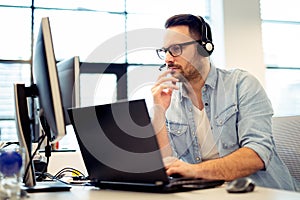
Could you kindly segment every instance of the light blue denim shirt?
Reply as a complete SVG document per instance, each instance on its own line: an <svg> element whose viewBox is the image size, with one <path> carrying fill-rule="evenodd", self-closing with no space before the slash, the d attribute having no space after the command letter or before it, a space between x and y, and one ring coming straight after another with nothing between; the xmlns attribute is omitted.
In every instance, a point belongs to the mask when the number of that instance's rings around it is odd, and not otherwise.
<svg viewBox="0 0 300 200"><path fill-rule="evenodd" d="M257 185L274 188L292 190L296 190L296 183L289 173L288 169L280 159L275 151L274 142L272 135L272 119L273 111L271 103L262 87L256 78L245 71L239 69L229 70L225 70L217 68L212 65L202 91L203 104L211 125L212 133L218 148L219 156L223 157L242 147L247 147L252 149L258 154L265 164L265 169L261 170L250 176L255 181ZM183 87L181 89L173 92L171 104L166 113L168 131L174 155L175 156L189 163L198 163L202 162L202 158L196 133L196 127L193 115L193 107L192 103Z"/></svg>

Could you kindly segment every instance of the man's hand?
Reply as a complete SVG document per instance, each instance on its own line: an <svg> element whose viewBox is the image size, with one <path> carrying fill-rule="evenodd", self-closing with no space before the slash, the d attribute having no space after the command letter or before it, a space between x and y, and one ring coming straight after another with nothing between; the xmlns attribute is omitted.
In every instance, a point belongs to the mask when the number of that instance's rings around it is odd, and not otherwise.
<svg viewBox="0 0 300 200"><path fill-rule="evenodd" d="M196 171L195 166L194 164L190 164L182 161L174 157L168 157L164 159L164 162L166 170L167 175L178 174L182 175L183 177L196 178Z"/></svg>
<svg viewBox="0 0 300 200"><path fill-rule="evenodd" d="M153 97L153 102L155 106L161 106L164 110L164 111L169 107L171 100L172 91L175 89L179 89L177 85L176 87L176 82L180 81L176 78L172 76L168 76L166 75L171 74L171 70L167 70L160 75L151 90Z"/></svg>
<svg viewBox="0 0 300 200"><path fill-rule="evenodd" d="M185 177L197 178L214 179L230 181L238 178L248 176L264 168L264 163L255 151L247 147L243 147L224 157L216 159L206 161L196 164L190 164L177 159L173 159L168 162L164 162L165 164L166 171L168 175L175 174L179 174Z"/></svg>

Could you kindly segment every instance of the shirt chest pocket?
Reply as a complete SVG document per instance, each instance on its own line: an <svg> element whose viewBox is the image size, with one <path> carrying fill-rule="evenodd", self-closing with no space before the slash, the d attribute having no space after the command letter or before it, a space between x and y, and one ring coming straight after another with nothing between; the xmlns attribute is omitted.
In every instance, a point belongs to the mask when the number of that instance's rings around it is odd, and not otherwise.
<svg viewBox="0 0 300 200"><path fill-rule="evenodd" d="M222 126L226 124L229 119L234 120L234 124L236 119L234 116L238 111L237 105L235 104L232 105L222 111L216 116L215 117L215 124L218 126Z"/></svg>
<svg viewBox="0 0 300 200"><path fill-rule="evenodd" d="M188 124L178 123L173 122L169 122L168 124L169 130L170 133L175 136L180 136L187 132L188 126Z"/></svg>
<svg viewBox="0 0 300 200"><path fill-rule="evenodd" d="M239 141L237 131L237 124L236 126L237 120L237 115L238 109L235 103L225 109L218 115L215 118L215 130L213 131L217 131L220 136L220 141L219 141L221 146L222 152L219 153L222 155L226 155L239 148Z"/></svg>
<svg viewBox="0 0 300 200"><path fill-rule="evenodd" d="M169 131L169 135L171 142L173 148L177 155L181 157L182 156L184 156L189 153L189 149L191 145L191 140L188 133L188 124L181 123L177 123L171 122L169 120L168 127Z"/></svg>

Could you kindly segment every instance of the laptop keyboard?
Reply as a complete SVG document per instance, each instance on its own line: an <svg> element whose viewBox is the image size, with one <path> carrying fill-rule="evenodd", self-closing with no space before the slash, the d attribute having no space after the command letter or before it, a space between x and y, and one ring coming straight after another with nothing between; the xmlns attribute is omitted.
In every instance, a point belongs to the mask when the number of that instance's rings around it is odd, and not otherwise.
<svg viewBox="0 0 300 200"><path fill-rule="evenodd" d="M180 177L179 178L169 177L170 184L174 185L178 185L191 184L199 183L200 180L200 183L202 179L192 179Z"/></svg>
<svg viewBox="0 0 300 200"><path fill-rule="evenodd" d="M210 180L204 179L198 178L200 179L194 179L182 177L177 178L171 177L169 177L170 185L172 186L176 186L193 187L208 187L212 186L221 185L225 182L222 180Z"/></svg>

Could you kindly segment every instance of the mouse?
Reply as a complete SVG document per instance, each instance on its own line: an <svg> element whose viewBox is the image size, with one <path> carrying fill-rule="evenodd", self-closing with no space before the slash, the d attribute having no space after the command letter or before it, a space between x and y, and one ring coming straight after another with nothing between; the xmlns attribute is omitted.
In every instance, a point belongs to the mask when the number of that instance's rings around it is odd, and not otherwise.
<svg viewBox="0 0 300 200"><path fill-rule="evenodd" d="M232 193L240 193L251 192L253 191L255 187L255 182L254 184L253 180L248 177L242 177L244 178L239 178L232 181L228 183L226 188L227 192Z"/></svg>

